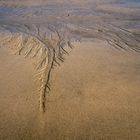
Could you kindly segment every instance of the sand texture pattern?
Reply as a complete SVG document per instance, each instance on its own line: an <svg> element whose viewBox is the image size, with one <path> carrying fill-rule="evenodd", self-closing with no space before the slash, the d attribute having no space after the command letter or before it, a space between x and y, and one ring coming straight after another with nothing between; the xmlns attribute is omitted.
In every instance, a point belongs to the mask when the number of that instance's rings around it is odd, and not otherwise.
<svg viewBox="0 0 140 140"><path fill-rule="evenodd" d="M37 1L14 1L10 0L6 1L0 1L0 93L0 117L0 139L15 140L15 139L60 140L66 139L71 140L113 140L117 139L122 140L132 139L137 140L140 138L139 133L140 127L139 118L140 112L139 108L140 74L140 34L139 23L140 19L139 14L140 10L138 5L123 4L115 1L102 1L98 0L94 1L90 0L86 2L82 1Z"/></svg>

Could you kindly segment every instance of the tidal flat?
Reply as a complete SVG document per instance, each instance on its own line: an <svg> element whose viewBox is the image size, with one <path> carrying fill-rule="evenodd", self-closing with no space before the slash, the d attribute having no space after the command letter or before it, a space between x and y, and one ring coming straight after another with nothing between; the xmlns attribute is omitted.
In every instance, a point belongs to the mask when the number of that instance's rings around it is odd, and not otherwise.
<svg viewBox="0 0 140 140"><path fill-rule="evenodd" d="M70 1L64 0L26 0L22 1L16 0L1 0L0 3L0 139L3 140L92 140L140 140L140 123L139 119L140 113L140 45L140 1L131 2L129 1L101 0L74 0Z"/></svg>

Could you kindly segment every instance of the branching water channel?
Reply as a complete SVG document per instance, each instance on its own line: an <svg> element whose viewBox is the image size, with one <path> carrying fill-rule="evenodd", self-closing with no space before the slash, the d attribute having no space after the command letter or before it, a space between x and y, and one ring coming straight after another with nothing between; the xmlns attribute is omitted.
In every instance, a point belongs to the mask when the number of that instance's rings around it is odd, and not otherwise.
<svg viewBox="0 0 140 140"><path fill-rule="evenodd" d="M134 32L128 29L123 26L117 26L114 22L123 22L127 20L130 20L127 15L124 20L121 15L116 14L110 15L101 11L93 10L93 8L85 8L75 7L73 8L64 6L63 8L57 7L52 5L45 7L37 7L27 8L23 7L17 8L11 8L0 7L0 47L11 47L15 54L19 55L23 55L26 57L30 57L36 61L35 67L37 70L37 77L40 82L39 96L40 104L40 110L45 113L45 104L46 96L51 89L49 82L51 77L51 72L54 66L59 66L64 60L64 55L67 55L68 53L65 48L68 47L73 48L73 42L78 41L80 42L84 39L88 39L93 40L97 38L98 39L107 41L109 45L121 51L132 51L138 53L140 52L140 36L139 32Z"/></svg>

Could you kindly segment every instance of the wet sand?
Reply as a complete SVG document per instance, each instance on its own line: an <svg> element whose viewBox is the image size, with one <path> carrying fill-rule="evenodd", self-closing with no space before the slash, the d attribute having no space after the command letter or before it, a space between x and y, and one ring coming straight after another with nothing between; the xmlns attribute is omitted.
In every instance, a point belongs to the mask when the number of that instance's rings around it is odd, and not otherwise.
<svg viewBox="0 0 140 140"><path fill-rule="evenodd" d="M14 55L9 53L9 51L6 47L6 49L0 48L0 100L0 139L3 140L12 139L10 140L20 139L24 136L28 135L29 128L33 130L32 126L33 127L36 115L36 110L38 109L37 100L38 96L36 92L35 93L36 89L34 79L34 75L35 71L33 68L31 61L28 60L23 57Z"/></svg>
<svg viewBox="0 0 140 140"><path fill-rule="evenodd" d="M85 7L77 1L73 4L63 3L63 8L58 3L50 6L37 6L41 3L37 2L33 4L29 1L31 3L26 2L24 6L17 6L13 8L13 2L6 5L1 2L2 8L0 6L0 98L0 140L91 140L140 140L140 132L140 99L139 95L140 87L140 65L139 14L139 10L136 6L131 9L131 7L107 2L106 3L96 2L97 6L94 5ZM2 12L6 10L11 11L7 13Z"/></svg>
<svg viewBox="0 0 140 140"><path fill-rule="evenodd" d="M123 53L115 50L107 45L105 42L96 41L93 43L89 43L77 44L75 49L73 49L65 63L60 66L60 68L54 70L52 77L52 81L53 85L51 89L50 96L46 99L48 99L48 109L46 113L46 130L48 130L48 136L46 133L46 137L52 136L51 140L57 137L60 139L67 138L65 139L86 140L99 140L101 139L106 140L110 139L111 140L119 139L120 140L127 140L129 139L134 140L139 139L140 135L139 136L140 125L139 121L140 109L139 110L140 102L139 93L140 89L139 85L140 81L140 74L139 70L140 66L140 57L138 54L128 53Z"/></svg>
<svg viewBox="0 0 140 140"><path fill-rule="evenodd" d="M33 73L34 71L30 64L23 58L15 56L8 56L5 52L1 50L1 65L4 67L1 70L1 96L0 100L1 106L1 113L0 125L1 139L6 139L10 140L19 139L39 139L56 140L56 138L61 140L65 139L76 140L111 139L127 140L130 139L138 140L140 136L139 134L140 126L139 120L140 110L140 102L139 93L140 89L139 85L140 81L140 71L139 73L140 65L140 58L139 54L118 51L104 42L98 40L94 42L75 43L75 49L69 50L69 55L63 64L52 72L51 85L51 90L49 95L47 95L47 106L45 114L43 116L38 112L37 99L36 88L33 81ZM7 55L7 59L3 65L3 60L4 54ZM11 68L14 62L15 67ZM19 81L17 81L17 75Z"/></svg>

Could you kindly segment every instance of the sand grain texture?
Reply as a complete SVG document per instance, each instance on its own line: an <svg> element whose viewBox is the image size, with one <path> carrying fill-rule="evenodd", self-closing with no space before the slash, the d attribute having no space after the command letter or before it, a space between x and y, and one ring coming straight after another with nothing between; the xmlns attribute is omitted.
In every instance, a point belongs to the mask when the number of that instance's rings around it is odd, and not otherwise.
<svg viewBox="0 0 140 140"><path fill-rule="evenodd" d="M140 42L139 5L131 5L114 1L96 0L81 1L77 0L67 1L68 0L41 1L35 0L23 1L13 0L4 1L0 1L0 140L92 140L140 140L140 132L140 99L139 95L140 91Z"/></svg>

